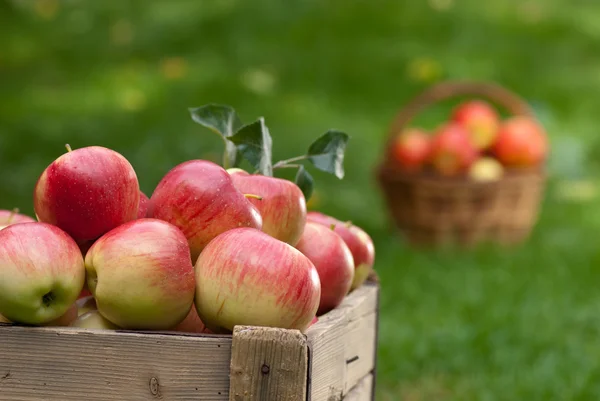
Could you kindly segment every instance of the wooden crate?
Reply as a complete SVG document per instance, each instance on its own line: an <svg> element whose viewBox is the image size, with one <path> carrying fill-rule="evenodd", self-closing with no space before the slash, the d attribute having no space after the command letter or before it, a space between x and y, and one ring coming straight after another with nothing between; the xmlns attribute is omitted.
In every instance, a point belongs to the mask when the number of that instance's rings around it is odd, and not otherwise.
<svg viewBox="0 0 600 401"><path fill-rule="evenodd" d="M323 316L303 334L295 330L242 326L236 327L232 335L200 335L170 332L144 332L85 330L74 328L27 327L5 324L0 324L0 400L14 401L29 400L43 401L146 400L325 401L343 400L348 401L374 400L379 286L371 280L350 294L339 307Z"/></svg>

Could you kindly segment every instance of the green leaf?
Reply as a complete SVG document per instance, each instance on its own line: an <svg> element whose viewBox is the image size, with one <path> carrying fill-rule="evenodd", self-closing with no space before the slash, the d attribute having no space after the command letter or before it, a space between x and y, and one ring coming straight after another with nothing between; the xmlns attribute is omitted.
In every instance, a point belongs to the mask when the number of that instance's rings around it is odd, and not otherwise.
<svg viewBox="0 0 600 401"><path fill-rule="evenodd" d="M295 180L296 185L300 188L303 193L307 202L313 194L314 181L312 177L304 167L301 164L296 175Z"/></svg>
<svg viewBox="0 0 600 401"><path fill-rule="evenodd" d="M237 167L239 163L239 155L237 147L226 139L234 134L242 125L241 121L232 107L226 105L212 104L208 104L203 106L189 109L193 120L203 126L220 135L224 140L226 149L224 155L223 168Z"/></svg>
<svg viewBox="0 0 600 401"><path fill-rule="evenodd" d="M272 140L267 126L265 125L264 118L260 117L257 121L242 127L232 136L227 138L238 146L237 148L241 155L257 170L263 175L268 176L273 176L272 155Z"/></svg>
<svg viewBox="0 0 600 401"><path fill-rule="evenodd" d="M323 135L310 145L307 155L309 159L315 167L323 171L333 174L341 180L344 176L344 169L343 167L344 155L349 136L343 132L335 130L329 130Z"/></svg>

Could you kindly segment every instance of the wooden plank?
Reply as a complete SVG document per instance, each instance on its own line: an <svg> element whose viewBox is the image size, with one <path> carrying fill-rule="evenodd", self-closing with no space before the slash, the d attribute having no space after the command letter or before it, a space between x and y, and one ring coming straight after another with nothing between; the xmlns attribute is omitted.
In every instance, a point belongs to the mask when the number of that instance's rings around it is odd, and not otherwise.
<svg viewBox="0 0 600 401"><path fill-rule="evenodd" d="M374 401L372 393L372 388L374 383L373 379L373 375L369 374L360 380L356 386L343 398L343 401Z"/></svg>
<svg viewBox="0 0 600 401"><path fill-rule="evenodd" d="M307 331L307 335L311 354L311 364L310 401L329 401L340 400L350 389L356 385L359 379L369 374L373 370L375 361L378 285L374 283L367 283L349 295L339 307L320 318L318 322Z"/></svg>
<svg viewBox="0 0 600 401"><path fill-rule="evenodd" d="M41 328L0 325L0 400L12 401L125 400L199 400L223 401L229 399L229 374L231 351L231 336L156 334L91 330L72 328Z"/></svg>
<svg viewBox="0 0 600 401"><path fill-rule="evenodd" d="M242 326L234 327L231 355L230 401L263 401L271 400L294 401L306 401L306 396L308 365L308 349L306 337L299 330L288 330L273 328Z"/></svg>

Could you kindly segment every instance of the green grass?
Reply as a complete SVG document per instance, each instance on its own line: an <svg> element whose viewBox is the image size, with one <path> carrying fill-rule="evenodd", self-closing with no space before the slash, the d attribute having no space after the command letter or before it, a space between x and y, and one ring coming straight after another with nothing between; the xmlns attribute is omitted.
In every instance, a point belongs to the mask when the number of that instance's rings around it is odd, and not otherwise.
<svg viewBox="0 0 600 401"><path fill-rule="evenodd" d="M330 1L146 1L81 3L51 0L14 1L0 0L0 133L0 208L18 207L31 214L33 184L45 166L63 152L67 142L76 147L99 144L117 149L132 161L148 194L164 174L178 162L197 157L218 160L222 145L219 139L191 121L186 108L212 102L232 104L246 122L264 115L274 138L276 160L297 155L316 137L331 127L351 134L344 181L316 172L316 207L365 227L376 238L377 264L383 286L378 396L380 400L436 401L491 400L592 400L600 398L600 301L597 241L600 219L596 190L600 144L597 129L600 52L600 5L590 0L528 0ZM552 180L538 225L529 243L510 251L485 246L470 252L414 250L387 231L387 214L373 176L389 123L399 108L414 95L435 81L457 78L490 79L507 86L531 102L548 129L553 149L549 167ZM451 103L427 111L416 120L430 127L438 123ZM581 187L564 187L580 181L593 189L589 197Z"/></svg>

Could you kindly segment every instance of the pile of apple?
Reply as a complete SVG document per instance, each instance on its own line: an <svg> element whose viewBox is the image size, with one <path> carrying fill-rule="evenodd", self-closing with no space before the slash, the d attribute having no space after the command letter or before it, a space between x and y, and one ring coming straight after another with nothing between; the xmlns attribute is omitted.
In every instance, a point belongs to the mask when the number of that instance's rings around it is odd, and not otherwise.
<svg viewBox="0 0 600 401"><path fill-rule="evenodd" d="M543 163L546 158L549 148L546 132L534 119L523 116L515 116L503 119L492 105L485 101L476 99L461 102L452 112L448 120L431 133L421 128L408 128L397 134L394 139L391 154L395 163L401 170L411 173L428 171L443 177L468 177L475 181L491 181L500 179L507 169L535 168Z"/></svg>
<svg viewBox="0 0 600 401"><path fill-rule="evenodd" d="M321 315L337 307L350 292L362 285L373 267L374 247L371 238L359 227L318 212L307 212L305 194L294 181L235 168L228 168L206 160L189 160L172 168L160 181L149 199L141 192L136 171L124 156L112 149L94 146L72 150L67 145L68 151L56 159L41 174L34 188L34 207L37 220L16 211L0 211L0 313L6 321L28 325L56 325L89 328L230 333L235 325L250 325L305 330ZM324 154L312 156L316 164L324 162ZM265 129L256 131L266 138Z"/></svg>

